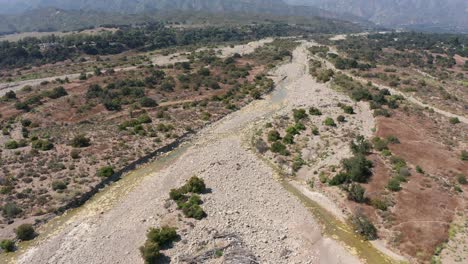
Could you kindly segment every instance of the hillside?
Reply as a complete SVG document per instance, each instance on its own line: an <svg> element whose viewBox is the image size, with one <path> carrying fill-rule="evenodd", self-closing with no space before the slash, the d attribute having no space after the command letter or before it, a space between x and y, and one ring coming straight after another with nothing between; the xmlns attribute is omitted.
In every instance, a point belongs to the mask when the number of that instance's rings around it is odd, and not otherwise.
<svg viewBox="0 0 468 264"><path fill-rule="evenodd" d="M290 4L315 6L332 12L343 13L349 13L371 21L380 25L395 27L402 27L414 29L437 31L447 31L468 32L468 2L464 0L447 0L443 1L429 0L402 0L400 1L388 0L295 0L285 0Z"/></svg>

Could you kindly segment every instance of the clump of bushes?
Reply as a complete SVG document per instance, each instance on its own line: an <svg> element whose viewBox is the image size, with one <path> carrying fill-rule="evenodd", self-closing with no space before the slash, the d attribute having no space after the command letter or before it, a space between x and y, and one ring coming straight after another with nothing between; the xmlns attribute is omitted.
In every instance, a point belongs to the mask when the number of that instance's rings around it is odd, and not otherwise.
<svg viewBox="0 0 468 264"><path fill-rule="evenodd" d="M25 241L34 239L34 238L36 235L35 231L32 225L30 224L21 224L16 230L15 228L15 233L18 239Z"/></svg>
<svg viewBox="0 0 468 264"><path fill-rule="evenodd" d="M277 153L284 156L288 156L290 154L286 147L283 143L276 141L278 142L275 142L271 145L270 150L275 153Z"/></svg>
<svg viewBox="0 0 468 264"><path fill-rule="evenodd" d="M321 111L317 108L315 107L311 107L309 110L309 114L311 115L318 116L322 115Z"/></svg>
<svg viewBox="0 0 468 264"><path fill-rule="evenodd" d="M350 221L356 233L362 235L365 239L370 240L374 240L378 238L377 234L377 230L376 228L368 218L368 217L361 213L357 212L352 216L350 217Z"/></svg>
<svg viewBox="0 0 468 264"><path fill-rule="evenodd" d="M147 233L147 239L144 245L140 247L140 252L146 264L151 264L158 263L158 259L162 256L161 249L166 248L171 246L173 242L179 238L175 228L167 227L160 228L150 228Z"/></svg>
<svg viewBox="0 0 468 264"><path fill-rule="evenodd" d="M172 189L169 194L171 199L177 203L178 209L182 210L182 211L186 217L193 218L199 220L205 217L206 214L201 207L202 201L199 195L205 192L206 188L205 184L203 180L193 175L186 184L181 187L177 189Z"/></svg>
<svg viewBox="0 0 468 264"><path fill-rule="evenodd" d="M47 151L52 149L54 145L48 140L39 140L39 139L32 142L32 148L35 149L41 150L43 151Z"/></svg>
<svg viewBox="0 0 468 264"><path fill-rule="evenodd" d="M19 207L18 207L16 203L6 203L2 208L2 213L3 217L8 218L13 218L17 216L23 212L23 210Z"/></svg>
<svg viewBox="0 0 468 264"><path fill-rule="evenodd" d="M335 127L336 125L336 124L332 118L331 117L327 117L324 122L324 123L326 126L330 126Z"/></svg>
<svg viewBox="0 0 468 264"><path fill-rule="evenodd" d="M105 178L112 176L115 173L113 167L109 166L105 166L105 167L100 168L97 173L97 176Z"/></svg>

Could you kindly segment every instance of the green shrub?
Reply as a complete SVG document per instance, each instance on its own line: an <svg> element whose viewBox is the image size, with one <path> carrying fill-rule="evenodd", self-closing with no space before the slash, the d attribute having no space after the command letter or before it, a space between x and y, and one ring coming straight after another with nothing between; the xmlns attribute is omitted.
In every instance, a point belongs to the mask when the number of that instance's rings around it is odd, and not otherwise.
<svg viewBox="0 0 468 264"><path fill-rule="evenodd" d="M388 145L387 141L382 139L379 137L374 137L372 140L373 146L375 150L379 151L383 151L384 149L388 149Z"/></svg>
<svg viewBox="0 0 468 264"><path fill-rule="evenodd" d="M74 159L79 159L80 157L80 151L76 149L72 149L70 153L71 158Z"/></svg>
<svg viewBox="0 0 468 264"><path fill-rule="evenodd" d="M345 122L345 117L343 115L339 115L337 118L337 121L341 123Z"/></svg>
<svg viewBox="0 0 468 264"><path fill-rule="evenodd" d="M287 133L283 139L283 142L286 144L294 144L294 135L293 135L289 133Z"/></svg>
<svg viewBox="0 0 468 264"><path fill-rule="evenodd" d="M65 87L59 86L61 87L57 87L50 91L45 92L45 96L46 96L52 99L57 99L64 96L68 95L68 94L64 88Z"/></svg>
<svg viewBox="0 0 468 264"><path fill-rule="evenodd" d="M165 227L157 228L151 228L148 230L147 237L148 240L159 245L162 249L162 247L170 246L172 242L176 240L178 237L178 235L175 228L164 226Z"/></svg>
<svg viewBox="0 0 468 264"><path fill-rule="evenodd" d="M424 174L424 170L418 165L416 167L416 171L421 174Z"/></svg>
<svg viewBox="0 0 468 264"><path fill-rule="evenodd" d="M158 244L147 240L144 245L145 246L140 247L140 252L145 262L145 264L154 264L159 263L159 260L162 255L160 252L160 248Z"/></svg>
<svg viewBox="0 0 468 264"><path fill-rule="evenodd" d="M347 190L348 192L348 199L352 201L354 201L358 203L363 203L367 201L367 199L365 196L365 190L361 185L356 183L351 183Z"/></svg>
<svg viewBox="0 0 468 264"><path fill-rule="evenodd" d="M313 127L312 130L312 134L315 135L319 135L319 131L317 127Z"/></svg>
<svg viewBox="0 0 468 264"><path fill-rule="evenodd" d="M460 157L462 161L468 161L468 151L463 150L461 153Z"/></svg>
<svg viewBox="0 0 468 264"><path fill-rule="evenodd" d="M268 133L268 141L271 142L275 142L281 139L280 133L278 131L274 130L273 130Z"/></svg>
<svg viewBox="0 0 468 264"><path fill-rule="evenodd" d="M401 190L400 182L401 181L396 178L391 178L388 183L387 186L387 187L390 191L397 192Z"/></svg>
<svg viewBox="0 0 468 264"><path fill-rule="evenodd" d="M11 240L5 239L7 240L2 240L0 243L0 248L6 252L13 252L15 249L15 243Z"/></svg>
<svg viewBox="0 0 468 264"><path fill-rule="evenodd" d="M371 205L375 208L379 210L386 211L388 208L388 203L385 201L376 198L371 200Z"/></svg>
<svg viewBox="0 0 468 264"><path fill-rule="evenodd" d="M468 184L468 180L466 179L465 175L458 175L457 178L458 183L464 185Z"/></svg>
<svg viewBox="0 0 468 264"><path fill-rule="evenodd" d="M334 121L331 117L327 117L324 122L324 123L326 126L330 126L335 127L336 125Z"/></svg>
<svg viewBox="0 0 468 264"><path fill-rule="evenodd" d="M363 236L365 239L370 240L374 240L378 238L377 234L377 230L376 228L368 218L364 214L360 213L355 213L352 217L351 215L350 221L354 228L355 232Z"/></svg>
<svg viewBox="0 0 468 264"><path fill-rule="evenodd" d="M306 130L306 129L305 125L301 122L297 122L295 125L295 127L297 131Z"/></svg>
<svg viewBox="0 0 468 264"><path fill-rule="evenodd" d="M290 125L287 129L286 127L286 132L287 134L296 135L300 134L300 132L295 125L291 126Z"/></svg>
<svg viewBox="0 0 468 264"><path fill-rule="evenodd" d="M2 215L6 218L13 218L17 216L22 213L22 209L19 207L18 207L16 203L11 203L11 202L5 204L2 209Z"/></svg>
<svg viewBox="0 0 468 264"><path fill-rule="evenodd" d="M10 140L5 143L5 148L8 149L15 149L19 148L19 143L16 141L14 140Z"/></svg>
<svg viewBox="0 0 468 264"><path fill-rule="evenodd" d="M338 173L338 174L333 177L333 178L329 180L329 185L334 186L340 185L348 181L348 175L345 173Z"/></svg>
<svg viewBox="0 0 468 264"><path fill-rule="evenodd" d="M349 114L354 114L354 110L352 106L344 105L341 107L343 109L344 113Z"/></svg>
<svg viewBox="0 0 468 264"><path fill-rule="evenodd" d="M292 164L292 168L294 172L297 172L300 168L301 170L302 166L306 163L305 162L302 158L301 156L296 156Z"/></svg>
<svg viewBox="0 0 468 264"><path fill-rule="evenodd" d="M321 111L317 108L315 107L311 107L309 110L309 114L311 115L318 116L322 115Z"/></svg>
<svg viewBox="0 0 468 264"><path fill-rule="evenodd" d="M84 135L82 134L81 134L74 137L71 142L71 146L77 148L82 148L90 146L90 144L91 140Z"/></svg>
<svg viewBox="0 0 468 264"><path fill-rule="evenodd" d="M189 180L182 188L185 192L186 193L196 193L200 194L205 192L206 190L206 186L203 180L203 179L200 178L196 176L192 176Z"/></svg>
<svg viewBox="0 0 468 264"><path fill-rule="evenodd" d="M52 182L52 188L54 191L58 191L63 190L67 188L67 184L64 182L60 180L56 180Z"/></svg>
<svg viewBox="0 0 468 264"><path fill-rule="evenodd" d="M100 168L97 173L97 176L105 178L112 176L114 173L114 169L110 166L106 166L101 168Z"/></svg>
<svg viewBox="0 0 468 264"><path fill-rule="evenodd" d="M286 156L290 155L285 145L280 142L275 142L271 145L270 149L272 152L276 153Z"/></svg>
<svg viewBox="0 0 468 264"><path fill-rule="evenodd" d="M453 125L460 123L460 119L459 121L458 117L453 117L449 119L450 124L454 124Z"/></svg>
<svg viewBox="0 0 468 264"><path fill-rule="evenodd" d="M47 151L52 149L54 145L48 140L36 140L32 142L32 148L35 149L41 150L43 151Z"/></svg>
<svg viewBox="0 0 468 264"><path fill-rule="evenodd" d="M343 166L343 168L351 181L362 183L364 183L368 181L368 180L372 174L371 167L372 169L372 162L366 159L364 155L360 154L348 159L344 159L342 162Z"/></svg>
<svg viewBox="0 0 468 264"><path fill-rule="evenodd" d="M149 108L152 107L156 107L158 105L156 101L153 99L148 97L144 97L140 99L140 103L141 107Z"/></svg>
<svg viewBox="0 0 468 264"><path fill-rule="evenodd" d="M32 225L30 224L21 224L16 230L15 228L15 233L18 239L25 241L28 240L32 240L35 236L36 234L34 229Z"/></svg>
<svg viewBox="0 0 468 264"><path fill-rule="evenodd" d="M396 136L390 135L389 137L388 135L386 139L388 143L395 144L399 144L400 142L398 138Z"/></svg>
<svg viewBox="0 0 468 264"><path fill-rule="evenodd" d="M298 122L303 119L307 117L307 114L305 109L293 109L293 116L295 121Z"/></svg>

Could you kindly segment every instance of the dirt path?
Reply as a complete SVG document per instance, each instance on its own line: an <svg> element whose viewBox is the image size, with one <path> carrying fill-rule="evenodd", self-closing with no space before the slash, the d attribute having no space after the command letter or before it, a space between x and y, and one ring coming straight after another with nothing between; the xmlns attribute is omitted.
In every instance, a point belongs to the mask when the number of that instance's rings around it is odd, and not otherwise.
<svg viewBox="0 0 468 264"><path fill-rule="evenodd" d="M246 137L257 125L273 115L287 111L296 106L295 100L300 97L314 98L315 88L325 88L311 80L307 71L307 53L304 45L294 51L293 61L280 67L276 72L276 80L283 80L271 95L262 100L254 102L205 129L193 140L190 146L180 149L174 161L160 170L143 177L124 193L118 191L119 183L107 190L55 227L55 231L39 238L17 260L21 263L142 263L137 247L143 244L147 228L167 224L178 226L182 239L174 248L164 252L176 264L188 259L200 259L217 246L226 245L223 258L202 259L204 263L359 263L358 259L349 253L335 241L321 236L321 229L307 209L278 182L272 169L255 155L246 142ZM170 189L178 187L193 174L204 178L211 192L203 196L204 202L203 207L209 216L205 219L193 222L179 217L177 212L166 201ZM256 262L243 262L238 260L247 257Z"/></svg>

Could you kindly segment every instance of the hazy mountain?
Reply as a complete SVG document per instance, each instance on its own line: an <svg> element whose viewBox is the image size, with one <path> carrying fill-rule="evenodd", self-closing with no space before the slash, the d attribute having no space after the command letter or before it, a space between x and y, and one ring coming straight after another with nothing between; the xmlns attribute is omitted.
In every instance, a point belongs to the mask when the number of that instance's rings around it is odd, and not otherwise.
<svg viewBox="0 0 468 264"><path fill-rule="evenodd" d="M468 0L284 0L290 4L315 6L329 11L341 13L349 13L371 21L377 24L395 27L425 28L430 29L445 29L468 32Z"/></svg>

